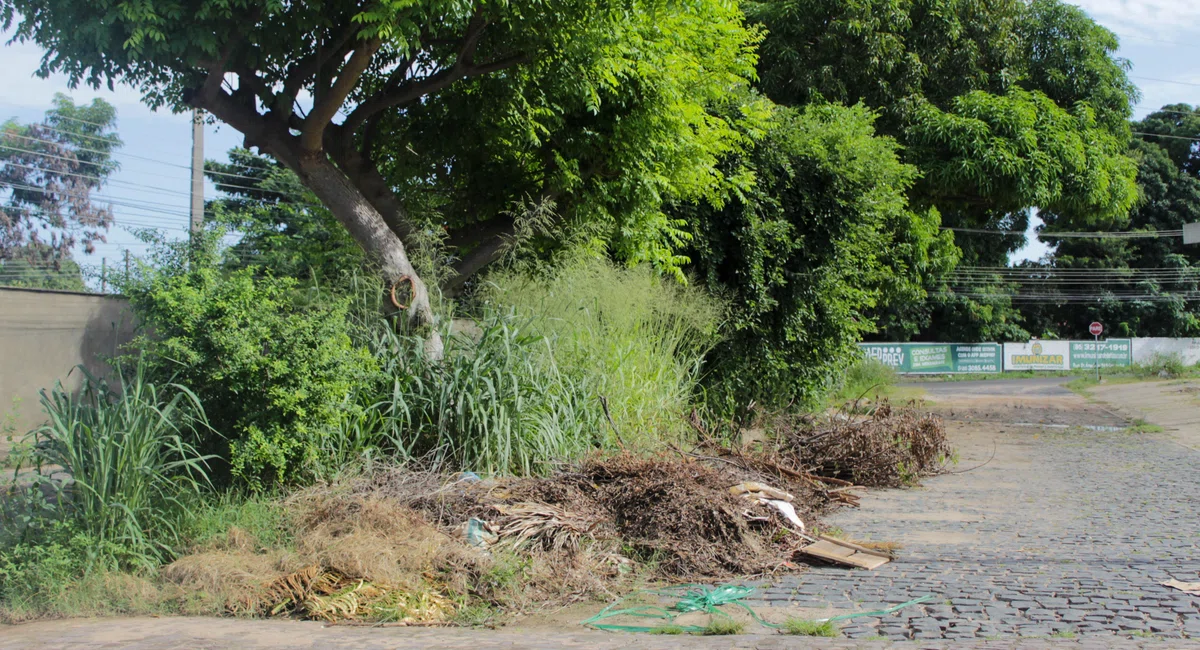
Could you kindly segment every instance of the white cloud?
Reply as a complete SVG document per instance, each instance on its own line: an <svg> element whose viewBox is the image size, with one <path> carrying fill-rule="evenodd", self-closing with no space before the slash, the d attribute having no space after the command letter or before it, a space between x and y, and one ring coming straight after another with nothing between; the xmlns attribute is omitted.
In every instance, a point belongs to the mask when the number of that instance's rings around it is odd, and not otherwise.
<svg viewBox="0 0 1200 650"><path fill-rule="evenodd" d="M1200 3L1195 0L1075 0L1074 2L1111 30L1127 38L1145 41L1178 38L1182 33L1200 31Z"/></svg>
<svg viewBox="0 0 1200 650"><path fill-rule="evenodd" d="M74 89L69 88L67 77L60 75L54 75L44 80L34 74L40 66L43 51L31 42L0 46L0 58L5 62L0 68L0 101L7 105L22 107L47 107L56 91L71 95L78 102L89 101L94 97L102 98L119 108L126 108L141 104L141 93L125 85L116 85L111 92L106 87L99 90L84 86ZM7 42L11 35L0 31L0 39Z"/></svg>

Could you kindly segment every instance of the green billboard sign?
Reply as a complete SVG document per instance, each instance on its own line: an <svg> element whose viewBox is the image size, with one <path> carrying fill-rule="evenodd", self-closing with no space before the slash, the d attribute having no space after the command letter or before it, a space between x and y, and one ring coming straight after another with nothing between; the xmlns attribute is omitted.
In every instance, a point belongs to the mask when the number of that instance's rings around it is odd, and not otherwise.
<svg viewBox="0 0 1200 650"><path fill-rule="evenodd" d="M1070 367L1074 369L1083 369L1101 367L1119 367L1132 365L1132 341L1128 339L1109 339L1100 341L1070 341Z"/></svg>
<svg viewBox="0 0 1200 650"><path fill-rule="evenodd" d="M876 360L902 373L992 373L1001 371L1001 349L999 345L991 343L968 344L946 343L866 343L859 345L865 356Z"/></svg>

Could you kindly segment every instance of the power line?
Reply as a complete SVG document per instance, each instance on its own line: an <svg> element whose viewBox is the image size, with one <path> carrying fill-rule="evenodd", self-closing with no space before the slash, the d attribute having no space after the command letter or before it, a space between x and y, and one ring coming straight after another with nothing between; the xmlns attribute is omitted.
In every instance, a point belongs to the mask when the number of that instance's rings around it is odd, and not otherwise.
<svg viewBox="0 0 1200 650"><path fill-rule="evenodd" d="M1146 77L1135 75L1128 75L1129 78L1134 79L1138 79L1163 83L1167 83L1190 86L1200 87L1200 83L1171 80L1160 79L1150 77Z"/></svg>
<svg viewBox="0 0 1200 650"><path fill-rule="evenodd" d="M1035 233L1036 237L1050 237L1062 239L1072 238L1115 239L1182 237L1182 229L1175 230L1121 231L1065 231L1057 232L1039 231ZM987 234L1009 236L1025 235L1026 231L977 229L976 228L942 227L941 230L977 234Z"/></svg>
<svg viewBox="0 0 1200 650"><path fill-rule="evenodd" d="M1167 139L1171 139L1193 141L1193 142L1200 141L1200 138L1162 134L1151 133L1145 132L1133 131L1132 134L1147 137L1155 137Z"/></svg>

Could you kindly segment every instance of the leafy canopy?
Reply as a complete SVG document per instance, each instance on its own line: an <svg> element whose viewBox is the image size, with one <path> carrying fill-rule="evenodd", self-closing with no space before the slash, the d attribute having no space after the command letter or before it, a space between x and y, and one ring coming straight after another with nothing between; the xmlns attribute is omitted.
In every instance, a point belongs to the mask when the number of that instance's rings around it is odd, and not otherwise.
<svg viewBox="0 0 1200 650"><path fill-rule="evenodd" d="M779 108L745 164L754 173L755 185L720 207L703 204L681 209L697 232L692 249L700 277L713 289L731 296L733 307L724 341L709 355L707 371L710 402L729 412L754 401L766 407L783 407L797 401L811 403L820 398L839 372L855 358L855 344L877 326L871 310L882 301L920 301L925 296L921 278L953 264L954 253L949 236L938 232L939 219L936 210L912 211L905 194L917 177L917 169L900 161L894 139L875 136L875 115L864 106L813 105L801 110Z"/></svg>
<svg viewBox="0 0 1200 650"><path fill-rule="evenodd" d="M460 274L466 276L494 258L497 236L516 230L513 205L532 199L552 198L565 224L588 225L623 258L649 261L675 274L684 260L674 253L688 234L660 208L666 200L720 196L719 160L740 146L739 111L721 119L709 109L754 75L756 31L743 26L739 8L726 0L604 0L600 1L380 0L373 2L282 3L257 0L133 3L105 0L80 4L71 0L4 0L5 23L15 25L16 39L34 41L48 50L38 73L64 72L72 81L96 85L122 82L140 88L151 107L202 106L247 135L247 145L261 147L296 172L316 152L327 154L407 245L424 232L442 233L461 259ZM304 184L318 190L319 182L301 173Z"/></svg>

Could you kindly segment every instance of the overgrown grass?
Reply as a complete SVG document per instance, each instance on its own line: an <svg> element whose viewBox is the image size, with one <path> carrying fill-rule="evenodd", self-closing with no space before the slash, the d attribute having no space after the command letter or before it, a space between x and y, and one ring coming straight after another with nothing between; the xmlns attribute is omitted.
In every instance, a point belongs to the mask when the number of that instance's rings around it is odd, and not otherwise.
<svg viewBox="0 0 1200 650"><path fill-rule="evenodd" d="M206 426L203 409L195 395L179 385L156 386L147 379L140 363L114 386L80 368L83 383L78 391L69 391L60 384L42 394L42 405L50 423L29 433L24 440L25 451L4 493L0 535L0 620L17 621L39 616L151 613L162 604L157 589L148 578L159 564L173 555L208 480L206 461L190 444L197 428Z"/></svg>
<svg viewBox="0 0 1200 650"><path fill-rule="evenodd" d="M622 269L592 260L535 277L514 272L495 274L476 300L474 326L454 335L444 326L445 357L435 364L425 358L419 336L396 333L389 324L363 329L380 367L380 382L351 396L342 425L323 439L320 457L329 465L324 473L383 454L488 474L531 474L545 472L556 462L578 458L592 449L624 447L647 448L684 434L703 354L715 339L719 306L699 292L670 284L646 268Z"/></svg>
<svg viewBox="0 0 1200 650"><path fill-rule="evenodd" d="M139 362L128 381L122 376L115 387L81 367L82 385L78 391L69 391L60 383L42 394L42 404L50 423L31 432L25 440L33 472L12 483L18 526L9 533L24 543L38 538L45 522L55 521L70 525L78 533L115 552L122 563L132 563L148 569L157 565L179 539L179 525L188 513L185 499L198 494L207 483L207 460L190 443L196 429L207 426L201 404L193 392L179 385L156 386L147 379Z"/></svg>
<svg viewBox="0 0 1200 650"><path fill-rule="evenodd" d="M884 394L898 382L899 376L892 368L872 358L863 358L848 369L840 386L834 393L833 398L839 403L858 399L878 394Z"/></svg>
<svg viewBox="0 0 1200 650"><path fill-rule="evenodd" d="M545 275L502 273L491 276L480 298L483 305L498 305L526 318L531 332L546 339L547 349L562 370L584 384L590 396L587 408L600 408L599 398L606 398L616 427L628 443L649 442L684 431L682 415L690 409L703 356L717 341L717 327L723 309L718 301L700 289L683 287L645 267L619 268L599 260L586 260Z"/></svg>
<svg viewBox="0 0 1200 650"><path fill-rule="evenodd" d="M786 634L795 635L823 637L836 637L840 635L839 629L833 622L827 621L814 621L794 617L790 617L784 621L783 629Z"/></svg>

